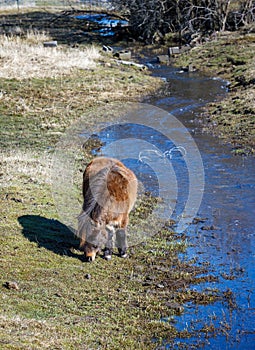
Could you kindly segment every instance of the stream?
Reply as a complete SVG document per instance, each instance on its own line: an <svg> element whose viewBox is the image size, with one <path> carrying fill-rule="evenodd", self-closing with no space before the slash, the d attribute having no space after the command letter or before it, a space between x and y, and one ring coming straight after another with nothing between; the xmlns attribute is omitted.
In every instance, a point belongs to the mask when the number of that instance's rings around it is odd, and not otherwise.
<svg viewBox="0 0 255 350"><path fill-rule="evenodd" d="M153 70L154 75L164 77L170 82L171 90L170 97L159 99L155 97L149 102L175 115L190 131L198 147L203 160L205 175L205 187L203 199L199 210L198 217L207 218L206 222L188 226L187 234L190 245L186 253L188 258L197 257L200 264L209 260L219 281L193 287L196 289L214 288L224 291L231 290L234 294L234 299L237 307L232 309L221 303L203 306L186 305L186 312L176 320L178 329L195 329L206 323L211 324L223 330L222 334L206 340L188 339L187 344L201 345L202 349L243 349L250 350L255 348L255 271L254 267L255 259L255 214L254 201L255 179L255 158L233 156L230 147L226 145L222 145L218 139L202 133L200 127L194 125L194 118L200 111L201 106L217 98L225 93L227 84L219 80L202 77L197 73L188 73L180 74L176 69L165 67L159 67Z"/></svg>
<svg viewBox="0 0 255 350"><path fill-rule="evenodd" d="M255 185L255 158L233 156L230 146L221 144L218 139L203 133L199 124L195 123L196 115L201 112L201 107L207 103L220 98L227 93L227 83L221 80L202 76L198 73L182 73L177 69L169 66L153 65L149 64L152 74L167 81L169 85L170 93L163 97L153 96L145 102L173 114L188 129L199 150L203 163L205 178L205 184L203 198L197 216L201 220L190 224L185 232L189 246L182 258L189 260L195 257L197 265L210 264L210 270L216 278L216 282L204 283L190 287L195 290L217 290L223 293L233 292L232 305L222 300L215 302L210 305L195 305L191 303L186 304L184 313L180 316L175 316L175 325L178 330L186 330L196 336L186 339L176 339L171 343L163 342L163 349L192 349L197 348L208 349L240 349L251 350L255 348L255 243L254 239L255 231L254 193ZM98 135L105 145L102 149L103 155L112 156L107 147L112 142L124 137L120 129ZM178 181L183 182L179 189L178 202L184 202L187 190L187 176L184 171L180 171ZM125 132L130 137L137 137L137 133L142 132L145 140L153 137L151 130L139 130L131 124L129 128L126 124ZM157 194L157 186L153 179L153 174L148 174L148 169L142 172L144 186L148 185L151 192ZM135 172L141 174L141 169L139 163L126 160L126 164L132 168ZM214 329L209 336L202 331L203 327ZM175 214L178 215L178 206L182 208L182 203L177 203ZM169 121L165 120L163 125L167 127ZM147 122L154 117L147 115ZM149 62L149 56L143 62ZM154 134L155 139L161 136Z"/></svg>

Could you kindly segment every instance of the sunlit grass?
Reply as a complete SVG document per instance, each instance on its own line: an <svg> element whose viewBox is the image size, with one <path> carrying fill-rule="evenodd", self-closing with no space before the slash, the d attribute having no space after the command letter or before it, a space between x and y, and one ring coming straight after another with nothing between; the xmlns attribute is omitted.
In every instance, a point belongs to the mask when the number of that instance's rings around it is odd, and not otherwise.
<svg viewBox="0 0 255 350"><path fill-rule="evenodd" d="M72 69L76 68L83 69L88 69L95 68L96 64L96 60L100 57L99 49L94 46L85 47L84 49L67 48L59 47L44 47L43 43L51 39L45 32L42 33L29 31L24 37L18 36L8 36L4 35L0 36L0 77L3 78L14 79L21 79L37 77L37 78L48 77L55 77L61 75L70 73Z"/></svg>

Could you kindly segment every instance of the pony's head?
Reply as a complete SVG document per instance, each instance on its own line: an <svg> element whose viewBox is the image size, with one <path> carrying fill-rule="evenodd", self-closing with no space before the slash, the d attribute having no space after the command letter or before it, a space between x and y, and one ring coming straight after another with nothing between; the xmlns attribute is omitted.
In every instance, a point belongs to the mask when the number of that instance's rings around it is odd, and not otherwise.
<svg viewBox="0 0 255 350"><path fill-rule="evenodd" d="M84 246L84 251L85 257L87 261L94 261L97 255L105 245L107 241L107 233L105 229L99 228L94 228L87 236L86 242Z"/></svg>
<svg viewBox="0 0 255 350"><path fill-rule="evenodd" d="M95 260L97 253L101 252L100 251L100 248L98 246L88 243L86 243L84 247L84 252L86 260L86 261L91 262L93 262Z"/></svg>

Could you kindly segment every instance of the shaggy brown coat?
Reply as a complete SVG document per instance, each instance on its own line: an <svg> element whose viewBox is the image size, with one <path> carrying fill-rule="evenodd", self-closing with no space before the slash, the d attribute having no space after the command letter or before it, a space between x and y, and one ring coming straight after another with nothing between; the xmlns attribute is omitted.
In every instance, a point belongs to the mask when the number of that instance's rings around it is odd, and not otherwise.
<svg viewBox="0 0 255 350"><path fill-rule="evenodd" d="M97 252L104 246L105 248L105 258L110 259L114 245L113 239L116 232L116 245L121 256L126 256L127 243L126 240L126 230L129 220L129 214L136 200L137 192L137 179L134 173L118 160L111 158L99 157L90 162L86 168L83 177L83 197L84 199L82 211L78 218L78 235L80 239L80 246L84 251L86 256L90 260L94 260Z"/></svg>

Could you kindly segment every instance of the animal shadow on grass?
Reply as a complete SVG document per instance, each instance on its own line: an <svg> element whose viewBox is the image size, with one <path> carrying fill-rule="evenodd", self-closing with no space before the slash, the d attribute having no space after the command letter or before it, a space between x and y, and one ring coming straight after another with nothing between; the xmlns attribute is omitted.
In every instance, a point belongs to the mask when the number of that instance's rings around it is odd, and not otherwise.
<svg viewBox="0 0 255 350"><path fill-rule="evenodd" d="M68 227L57 220L52 219L48 219L37 215L25 215L18 218L19 222L23 228L22 234L30 241L38 243L38 247L43 247L57 254L61 255L65 255L78 258L78 259L83 260L83 255L72 253L72 248L78 249L79 244L72 231Z"/></svg>

